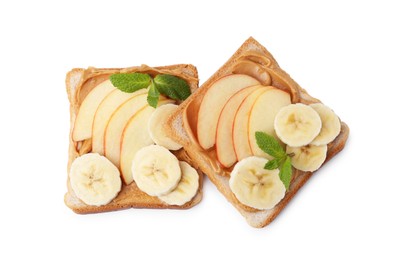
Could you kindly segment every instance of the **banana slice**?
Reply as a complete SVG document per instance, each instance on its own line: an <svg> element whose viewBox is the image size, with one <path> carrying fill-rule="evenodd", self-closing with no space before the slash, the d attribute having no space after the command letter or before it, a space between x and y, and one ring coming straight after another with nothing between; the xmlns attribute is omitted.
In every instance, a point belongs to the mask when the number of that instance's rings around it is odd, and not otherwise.
<svg viewBox="0 0 409 260"><path fill-rule="evenodd" d="M182 205L191 200L196 194L199 187L199 176L196 170L187 163L182 161L181 160L180 165L182 175L181 180L175 189L168 194L158 197L163 201L168 204L173 205Z"/></svg>
<svg viewBox="0 0 409 260"><path fill-rule="evenodd" d="M132 164L132 171L133 177L139 189L151 196L159 196L164 195L176 188L181 178L181 171L178 160L172 153L162 146L156 145L151 145L140 149L135 155Z"/></svg>
<svg viewBox="0 0 409 260"><path fill-rule="evenodd" d="M324 162L326 158L327 150L327 145L318 146L312 145L308 145L301 147L293 147L287 146L286 150L287 154L295 154L291 158L291 162L293 167L299 170L308 172L312 172L317 170Z"/></svg>
<svg viewBox="0 0 409 260"><path fill-rule="evenodd" d="M262 210L265 209L270 209L280 202L285 195L286 189L279 177L279 169L271 170L266 170L264 167L268 160L264 158L252 156L253 157L247 157L236 164L230 176L229 184L232 191L238 200L243 204L253 208Z"/></svg>
<svg viewBox="0 0 409 260"><path fill-rule="evenodd" d="M88 205L99 206L107 204L115 198L121 189L121 182L119 170L106 158L96 153L88 153L75 159L71 166L70 172L69 174L71 187L78 198Z"/></svg>
<svg viewBox="0 0 409 260"><path fill-rule="evenodd" d="M320 132L322 125L321 120L319 115L312 107L299 103L295 104L292 104L284 107L277 113L274 124L277 136L285 143L290 146L295 147L300 147L308 144L316 138Z"/></svg>
<svg viewBox="0 0 409 260"><path fill-rule="evenodd" d="M149 120L148 126L149 134L152 140L157 144L164 147L169 150L178 150L182 148L182 146L171 139L167 135L164 130L164 124L170 116L179 106L172 104L166 104L155 109L155 110Z"/></svg>
<svg viewBox="0 0 409 260"><path fill-rule="evenodd" d="M318 136L310 143L317 146L321 145L325 145L331 142L339 135L341 128L341 124L339 119L337 115L330 108L326 106L321 103L317 103L309 105L319 114L322 122L322 127L320 132Z"/></svg>

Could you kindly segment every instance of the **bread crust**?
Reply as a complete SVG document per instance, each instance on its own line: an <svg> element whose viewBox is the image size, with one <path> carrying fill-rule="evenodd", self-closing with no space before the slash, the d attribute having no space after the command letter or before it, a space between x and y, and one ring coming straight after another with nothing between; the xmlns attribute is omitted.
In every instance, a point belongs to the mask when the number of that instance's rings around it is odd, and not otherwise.
<svg viewBox="0 0 409 260"><path fill-rule="evenodd" d="M195 111L194 104L199 104L206 92L216 80L224 76L231 74L234 67L244 53L255 52L271 59L270 70L287 84L296 90L299 98L292 96L292 103L299 102L307 104L319 102L319 100L311 96L292 79L286 72L281 69L276 61L266 48L251 37L243 43L243 44L222 67L218 70L204 83L200 87L196 92L180 105L178 109L169 119L167 123L166 130L172 139L182 144L184 148L193 161L193 165L205 173L218 189L226 198L245 218L250 225L257 228L261 228L271 223L276 217L292 199L300 188L306 183L313 173L304 172L293 168L293 175L290 187L285 196L273 209L265 210L256 210L245 206L236 199L230 188L228 183L229 177L217 174L212 167L212 165L218 164L214 156L208 156L210 151L205 151L197 144L197 140L192 138L194 130L190 129L190 126L184 125L184 118L189 113L188 108ZM349 127L343 122L341 122L341 131L337 138L328 145L327 157L324 164L330 160L344 148L349 134Z"/></svg>
<svg viewBox="0 0 409 260"><path fill-rule="evenodd" d="M198 74L195 66L188 64L179 64L170 66L152 67L145 65L127 68L95 68L91 67L87 69L76 68L67 73L66 80L66 89L70 105L70 129L68 158L67 173L69 173L71 164L80 154L81 146L86 147L88 142L74 142L71 137L76 116L84 96L95 86L109 77L112 73L141 72L148 73L152 75L160 74L171 74L186 79L193 93L198 87ZM203 175L199 170L199 188L197 194L188 202L180 206L167 204L156 197L150 196L138 189L137 185L134 182L128 186L123 184L121 190L116 198L106 205L100 206L93 206L87 205L76 196L71 187L69 179L69 174L67 174L67 192L64 197L65 204L75 212L81 214L95 213L113 211L131 208L179 209L187 209L192 207L201 201L203 194L202 190L203 184ZM179 160L192 164L193 162L185 151L183 149L173 152ZM80 94L79 88L84 88Z"/></svg>

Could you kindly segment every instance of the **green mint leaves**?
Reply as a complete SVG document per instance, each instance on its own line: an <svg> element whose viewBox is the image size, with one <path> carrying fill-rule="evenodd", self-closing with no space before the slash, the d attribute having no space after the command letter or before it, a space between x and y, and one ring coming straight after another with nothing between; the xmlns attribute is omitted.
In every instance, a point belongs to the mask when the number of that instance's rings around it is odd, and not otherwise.
<svg viewBox="0 0 409 260"><path fill-rule="evenodd" d="M128 93L132 93L140 89L147 88L151 83L151 78L149 75L140 73L122 73L120 74L114 74L110 76L110 80L113 85L117 88L124 92Z"/></svg>
<svg viewBox="0 0 409 260"><path fill-rule="evenodd" d="M257 143L260 149L262 150L276 159L281 159L286 156L285 152L278 141L273 137L263 132L256 132L255 135Z"/></svg>
<svg viewBox="0 0 409 260"><path fill-rule="evenodd" d="M110 76L110 80L113 85L120 90L127 93L132 93L140 89L148 88L148 94L147 101L150 106L156 108L158 103L160 93L172 99L177 100L184 100L190 96L191 92L190 88L186 81L182 79L172 75L164 74L160 74L156 75L153 79L150 75L143 73L120 73L118 74L114 74Z"/></svg>
<svg viewBox="0 0 409 260"><path fill-rule="evenodd" d="M183 100L187 99L190 95L191 93L190 88L186 81L183 80L175 76L171 75L161 74L162 75L157 75L154 79L154 81L160 93L161 93L175 100Z"/></svg>
<svg viewBox="0 0 409 260"><path fill-rule="evenodd" d="M255 136L257 144L261 150L275 158L267 162L264 168L270 170L279 168L280 172L279 171L279 176L281 180L284 184L288 191L290 184L292 176L291 158L286 153L279 143L274 137L267 134L263 132L256 132Z"/></svg>

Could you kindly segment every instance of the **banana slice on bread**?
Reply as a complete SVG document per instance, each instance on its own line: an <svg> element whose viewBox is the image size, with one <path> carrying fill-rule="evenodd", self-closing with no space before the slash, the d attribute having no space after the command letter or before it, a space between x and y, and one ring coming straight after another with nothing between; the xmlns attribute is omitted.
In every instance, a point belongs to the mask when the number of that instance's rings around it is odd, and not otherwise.
<svg viewBox="0 0 409 260"><path fill-rule="evenodd" d="M149 120L148 124L149 134L151 138L155 143L164 147L170 150L178 150L182 148L182 146L174 141L168 137L164 130L164 125L171 114L177 110L178 106L173 104L166 104L156 108Z"/></svg>
<svg viewBox="0 0 409 260"><path fill-rule="evenodd" d="M322 123L322 127L318 136L310 144L317 145L325 145L331 142L339 135L341 128L341 124L339 119L337 115L328 107L321 103L317 103L309 105L319 114Z"/></svg>
<svg viewBox="0 0 409 260"><path fill-rule="evenodd" d="M283 107L277 114L275 119L274 126L277 136L285 143L290 146L294 147L298 147L306 145L310 143L317 137L321 130L322 125L320 117L318 113L310 106L299 103L293 104Z"/></svg>
<svg viewBox="0 0 409 260"><path fill-rule="evenodd" d="M191 200L197 193L199 186L199 175L195 169L185 162L179 162L175 156L164 147L157 145L150 145L139 150L136 154L133 161L132 170L134 179L139 189L152 196L156 196L169 205L182 205Z"/></svg>
<svg viewBox="0 0 409 260"><path fill-rule="evenodd" d="M301 147L293 147L287 146L286 153L292 155L291 160L292 166L297 169L308 172L312 172L318 170L324 162L326 158L327 150L327 145L318 146L312 145L308 145Z"/></svg>
<svg viewBox="0 0 409 260"><path fill-rule="evenodd" d="M243 204L250 207L261 210L266 209L270 209L280 202L285 195L286 189L283 183L280 179L278 169L272 170L266 170L264 167L268 160L264 158L252 156L239 161L235 166L230 176L229 185L236 198Z"/></svg>
<svg viewBox="0 0 409 260"><path fill-rule="evenodd" d="M181 160L180 165L182 175L181 179L178 185L174 190L169 193L165 195L160 196L159 199L170 205L182 205L191 200L196 194L199 187L199 176L196 170L187 163L182 161Z"/></svg>
<svg viewBox="0 0 409 260"><path fill-rule="evenodd" d="M75 159L71 166L69 174L70 180L70 184L76 196L84 202L89 205L99 206L107 204L115 198L121 189L121 180L119 171L115 165L106 158L96 153L88 153Z"/></svg>
<svg viewBox="0 0 409 260"><path fill-rule="evenodd" d="M181 178L181 171L178 159L164 147L157 145L151 145L140 149L135 155L132 164L132 169L133 177L139 189L151 196L160 196L168 193L176 188Z"/></svg>

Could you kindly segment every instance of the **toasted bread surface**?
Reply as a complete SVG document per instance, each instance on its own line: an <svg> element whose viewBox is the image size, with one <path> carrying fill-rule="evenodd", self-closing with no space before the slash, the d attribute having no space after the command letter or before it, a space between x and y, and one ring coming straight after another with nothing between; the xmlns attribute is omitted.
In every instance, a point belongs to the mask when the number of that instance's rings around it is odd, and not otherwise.
<svg viewBox="0 0 409 260"><path fill-rule="evenodd" d="M193 161L193 165L204 172L231 204L237 208L251 226L259 228L264 227L273 221L275 217L279 214L299 190L314 173L304 172L293 168L293 175L290 187L285 196L274 208L267 210L256 210L240 203L234 195L229 186L229 174L233 168L224 169L217 160L214 149L204 150L200 147L196 138L196 131L195 126L197 123L197 114L201 102L207 90L211 87L214 82L222 77L233 74L237 64L244 56L249 57L254 54L258 57L258 62L262 63L267 69L271 77L269 84L284 90L290 94L293 103L302 102L300 103L308 104L320 102L319 100L311 96L292 79L285 71L281 69L272 55L259 43L254 39L250 37L233 55L228 61L205 82L200 87L196 92L185 101L171 117L167 123L166 132L176 141L182 144L184 148ZM341 122L341 131L337 138L332 142L328 146L326 162L332 158L343 149L347 140L349 133L349 127L343 122Z"/></svg>

